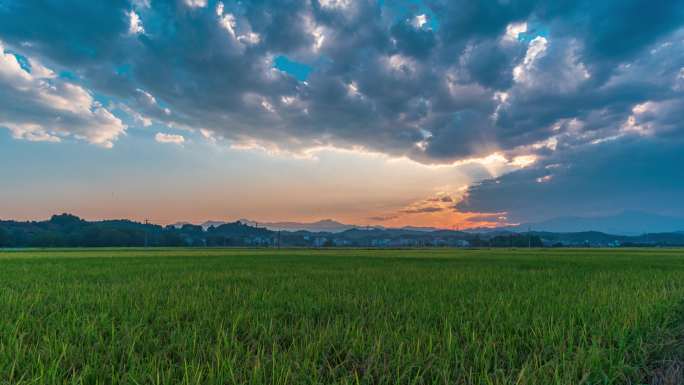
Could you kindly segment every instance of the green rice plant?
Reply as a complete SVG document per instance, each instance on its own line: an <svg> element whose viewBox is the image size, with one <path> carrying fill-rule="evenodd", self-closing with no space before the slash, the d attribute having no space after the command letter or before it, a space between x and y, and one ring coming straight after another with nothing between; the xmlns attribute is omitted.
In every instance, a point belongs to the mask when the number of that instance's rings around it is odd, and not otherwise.
<svg viewBox="0 0 684 385"><path fill-rule="evenodd" d="M684 300L684 252L680 250L404 250L79 249L0 251L0 384L462 384L467 385L540 384L646 384L662 362L675 360Z"/></svg>

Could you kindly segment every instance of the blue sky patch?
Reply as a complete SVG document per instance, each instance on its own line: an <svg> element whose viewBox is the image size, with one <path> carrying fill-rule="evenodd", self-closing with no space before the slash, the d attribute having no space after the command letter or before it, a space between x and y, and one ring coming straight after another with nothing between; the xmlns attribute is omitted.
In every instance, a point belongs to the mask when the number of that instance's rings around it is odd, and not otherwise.
<svg viewBox="0 0 684 385"><path fill-rule="evenodd" d="M131 72L132 69L130 64L124 64L116 67L115 70L116 74L120 76L128 76L132 73Z"/></svg>
<svg viewBox="0 0 684 385"><path fill-rule="evenodd" d="M22 69L29 73L31 73L31 65L27 58L24 56L20 54L10 51L5 51L8 53L14 55L17 61Z"/></svg>
<svg viewBox="0 0 684 385"><path fill-rule="evenodd" d="M273 67L290 75L300 81L306 81L313 69L311 66L298 62L294 61L283 55L275 56L273 63Z"/></svg>
<svg viewBox="0 0 684 385"><path fill-rule="evenodd" d="M66 80L73 81L78 80L78 78L73 72L64 70L59 72L59 78Z"/></svg>
<svg viewBox="0 0 684 385"><path fill-rule="evenodd" d="M549 30L546 26L536 22L529 22L527 26L527 31L525 32L519 33L517 37L518 41L525 43L529 43L537 37L542 36L540 37L548 38L549 34Z"/></svg>

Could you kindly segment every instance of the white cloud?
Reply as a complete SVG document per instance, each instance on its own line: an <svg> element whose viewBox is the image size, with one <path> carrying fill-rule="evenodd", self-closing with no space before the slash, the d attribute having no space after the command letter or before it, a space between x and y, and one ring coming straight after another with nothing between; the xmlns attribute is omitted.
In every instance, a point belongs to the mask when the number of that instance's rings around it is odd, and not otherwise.
<svg viewBox="0 0 684 385"><path fill-rule="evenodd" d="M150 8L150 0L133 0L133 4L138 8Z"/></svg>
<svg viewBox="0 0 684 385"><path fill-rule="evenodd" d="M673 87L676 91L684 90L684 67L682 67L677 74L675 80Z"/></svg>
<svg viewBox="0 0 684 385"><path fill-rule="evenodd" d="M523 168L527 167L533 164L537 161L537 156L533 155L519 155L521 156L517 156L509 163L513 166Z"/></svg>
<svg viewBox="0 0 684 385"><path fill-rule="evenodd" d="M319 0L319 2L322 7L331 9L338 8L346 8L350 6L351 4L351 0Z"/></svg>
<svg viewBox="0 0 684 385"><path fill-rule="evenodd" d="M528 26L526 22L520 23L512 23L507 25L506 31L503 37L503 40L509 42L514 42L518 41L518 36L522 33L528 32L527 31Z"/></svg>
<svg viewBox="0 0 684 385"><path fill-rule="evenodd" d="M417 65L411 58L399 54L395 54L386 58L386 66L392 70L402 74L411 74L415 73Z"/></svg>
<svg viewBox="0 0 684 385"><path fill-rule="evenodd" d="M133 100L123 103L123 102L114 104L117 108L121 110L131 117L137 125L148 127L155 123L159 123L170 127L174 127L186 129L190 128L178 121L170 109L159 102L154 95L144 89L136 88L133 96Z"/></svg>
<svg viewBox="0 0 684 385"><path fill-rule="evenodd" d="M185 3L188 7L193 8L199 8L206 7L207 5L207 0L185 0Z"/></svg>
<svg viewBox="0 0 684 385"><path fill-rule="evenodd" d="M0 122L0 125L4 125L8 128L15 139L21 139L31 141L60 142L61 141L60 137L46 132L42 126L31 123L15 123L5 121L7 122Z"/></svg>
<svg viewBox="0 0 684 385"><path fill-rule="evenodd" d="M494 121L498 120L499 114L501 109L507 105L510 94L506 92L496 91L493 96L493 99L497 104L495 111L492 114L492 118Z"/></svg>
<svg viewBox="0 0 684 385"><path fill-rule="evenodd" d="M539 176L536 180L537 183L545 183L549 182L553 179L553 175L551 174L540 177Z"/></svg>
<svg viewBox="0 0 684 385"><path fill-rule="evenodd" d="M144 33L145 31L140 18L138 14L133 11L131 11L126 14L129 18L129 34L133 35L138 34Z"/></svg>
<svg viewBox="0 0 684 385"><path fill-rule="evenodd" d="M313 45L312 49L314 52L318 52L324 44L326 37L326 32L324 28L316 23L314 19L311 15L307 14L304 17L304 23L306 31L310 34L313 39Z"/></svg>
<svg viewBox="0 0 684 385"><path fill-rule="evenodd" d="M312 33L314 35L315 39L314 47L316 51L320 50L325 40L325 33L324 35L323 30L321 27L317 27L319 28L314 29Z"/></svg>
<svg viewBox="0 0 684 385"><path fill-rule="evenodd" d="M500 104L506 103L508 101L509 95L507 92L502 92L498 91L494 93L493 99L499 103Z"/></svg>
<svg viewBox="0 0 684 385"><path fill-rule="evenodd" d="M155 97L151 94L148 92L138 88L136 91L139 95L139 100L149 107L150 106L157 106L157 101Z"/></svg>
<svg viewBox="0 0 684 385"><path fill-rule="evenodd" d="M251 28L245 26L246 22L242 23L244 33L238 32L238 25L236 17L231 13L224 13L224 3L219 2L216 8L216 12L219 18L219 24L228 31L231 37L244 45L251 45L258 44L261 40L260 35L251 31Z"/></svg>
<svg viewBox="0 0 684 385"><path fill-rule="evenodd" d="M261 103L260 103L263 108L268 111L272 113L274 113L276 112L273 106L266 98L262 98Z"/></svg>
<svg viewBox="0 0 684 385"><path fill-rule="evenodd" d="M71 137L109 148L117 138L125 132L126 127L120 120L93 98L90 92L80 86L56 78L54 72L33 59L28 59L32 66L30 72L23 69L14 55L5 52L2 42L0 42L0 100L4 100L0 107L0 125L9 129L14 138L36 141L48 141L57 142L66 137Z"/></svg>
<svg viewBox="0 0 684 385"><path fill-rule="evenodd" d="M37 78L50 79L56 77L56 74L51 70L45 67L40 63L32 59L28 59L31 69L31 73L33 77Z"/></svg>
<svg viewBox="0 0 684 385"><path fill-rule="evenodd" d="M425 14L422 14L415 16L412 21L412 25L416 28L420 29L421 28L427 23L427 17Z"/></svg>
<svg viewBox="0 0 684 385"><path fill-rule="evenodd" d="M591 77L587 67L580 59L580 47L578 42L572 39L556 40L553 47L545 37L539 36L530 42L523 61L513 68L513 77L515 82L527 88L533 88L549 90L557 92L567 92L574 91L584 82Z"/></svg>
<svg viewBox="0 0 684 385"><path fill-rule="evenodd" d="M153 124L152 119L134 110L128 106L124 104L120 104L116 106L127 114L138 124L144 127L148 127Z"/></svg>
<svg viewBox="0 0 684 385"><path fill-rule="evenodd" d="M546 38L539 36L530 42L524 59L522 63L516 66L513 70L513 76L515 81L519 83L526 83L530 81L530 73L533 69L536 61L545 54L548 46L548 42Z"/></svg>
<svg viewBox="0 0 684 385"><path fill-rule="evenodd" d="M215 133L212 131L204 129L200 129L200 133L202 136L203 137L210 142L215 143L216 143L217 139Z"/></svg>
<svg viewBox="0 0 684 385"><path fill-rule="evenodd" d="M165 143L181 145L185 142L185 138L181 135L172 134L168 134L159 132L155 135L155 140L160 143Z"/></svg>
<svg viewBox="0 0 684 385"><path fill-rule="evenodd" d="M220 25L228 31L233 38L238 38L235 31L236 25L236 21L234 15L228 13L225 14L221 14L219 21ZM217 14L219 11L223 12L223 4L220 4L220 7L217 7Z"/></svg>
<svg viewBox="0 0 684 385"><path fill-rule="evenodd" d="M671 100L657 102L649 101L634 105L631 113L622 125L620 130L622 134L635 134L645 136L650 136L658 133L679 130L681 126L678 121L668 118L682 109L682 102Z"/></svg>
<svg viewBox="0 0 684 385"><path fill-rule="evenodd" d="M347 87L348 95L354 97L363 97L363 96L359 90L356 82L353 81L346 85L348 86Z"/></svg>
<svg viewBox="0 0 684 385"><path fill-rule="evenodd" d="M259 43L261 39L259 34L252 32L248 32L248 33L238 36L237 40L244 44L248 44L252 45L257 44Z"/></svg>

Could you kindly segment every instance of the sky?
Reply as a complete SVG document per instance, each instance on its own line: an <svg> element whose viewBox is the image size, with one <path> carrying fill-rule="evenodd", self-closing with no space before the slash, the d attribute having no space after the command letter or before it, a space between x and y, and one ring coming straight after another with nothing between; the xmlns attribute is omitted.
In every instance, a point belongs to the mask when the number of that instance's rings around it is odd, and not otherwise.
<svg viewBox="0 0 684 385"><path fill-rule="evenodd" d="M594 216L633 210L684 217L684 1L389 0L106 0L0 0L0 219L40 220L66 211L90 219L126 218L164 223L213 220L312 221L329 218L352 224L460 228L531 222L567 215Z"/></svg>

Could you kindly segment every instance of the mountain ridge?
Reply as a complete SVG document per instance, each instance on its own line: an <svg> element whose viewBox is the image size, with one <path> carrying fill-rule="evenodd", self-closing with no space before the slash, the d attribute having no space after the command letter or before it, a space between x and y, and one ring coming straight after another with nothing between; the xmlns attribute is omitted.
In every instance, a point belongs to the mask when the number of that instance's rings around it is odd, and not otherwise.
<svg viewBox="0 0 684 385"><path fill-rule="evenodd" d="M594 231L558 233L541 231L523 232L517 233L510 230L500 230L479 233L449 230L426 231L407 228L399 229L372 227L355 227L341 232L275 231L236 221L205 229L198 225L186 224L180 227L143 223L124 219L112 220L88 221L69 214L54 215L50 220L26 222L0 220L0 247L173 247L177 246L200 247L414 247L643 247L684 247L684 231L658 233L653 231L637 236L617 235Z"/></svg>
<svg viewBox="0 0 684 385"><path fill-rule="evenodd" d="M547 232L575 233L595 231L615 235L638 235L650 233L684 233L684 218L663 215L634 210L626 210L615 214L595 216L567 216L550 218L542 221L523 223L517 225L486 228L479 227L463 230L472 233L496 233L505 234L510 232L523 233L529 230ZM254 226L262 227L274 231L304 231L338 233L353 229L385 229L422 231L427 232L444 230L436 227L407 226L392 228L381 226L367 226L348 224L329 218L311 222L284 221L270 222L261 222L243 218L237 221ZM210 227L216 227L236 221L222 221L208 220L200 225L206 230ZM190 222L177 222L172 226L181 227Z"/></svg>
<svg viewBox="0 0 684 385"><path fill-rule="evenodd" d="M671 233L684 232L684 218L657 214L634 210L627 210L611 215L589 216L568 216L551 218L543 221L526 223L502 228L518 232L526 232L529 230L568 233L595 231L609 234L622 235L637 235L651 233Z"/></svg>

